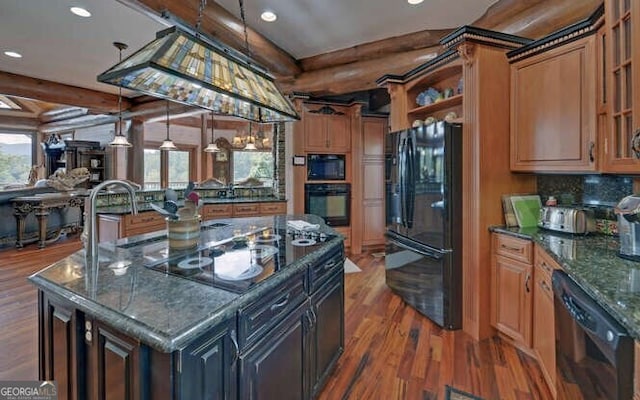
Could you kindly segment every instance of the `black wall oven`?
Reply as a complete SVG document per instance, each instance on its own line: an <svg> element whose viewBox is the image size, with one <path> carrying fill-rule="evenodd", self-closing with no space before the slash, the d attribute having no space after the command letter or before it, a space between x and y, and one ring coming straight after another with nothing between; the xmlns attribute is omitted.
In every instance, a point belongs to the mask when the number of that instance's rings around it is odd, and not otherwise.
<svg viewBox="0 0 640 400"><path fill-rule="evenodd" d="M346 183L325 183L311 184L307 183L305 186L305 213L317 215L323 218L326 224L332 226L349 226L350 222L350 184Z"/></svg>

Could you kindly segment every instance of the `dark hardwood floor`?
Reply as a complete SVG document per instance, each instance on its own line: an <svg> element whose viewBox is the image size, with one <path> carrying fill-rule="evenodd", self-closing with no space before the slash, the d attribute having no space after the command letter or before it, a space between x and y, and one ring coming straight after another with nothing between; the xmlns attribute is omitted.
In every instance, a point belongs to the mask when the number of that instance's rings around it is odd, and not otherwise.
<svg viewBox="0 0 640 400"><path fill-rule="evenodd" d="M394 400L443 399L446 384L486 399L531 399L542 400L551 398L536 361L497 338L476 342L459 330L454 332L442 330L408 306L388 289L384 282L384 258L377 258L370 254L349 257L364 271L346 275L345 304L346 325L345 340L345 351L319 397L323 400L350 399L377 399ZM41 250L33 244L21 250L7 249L0 251L0 380L22 379L37 379L37 344L36 289L25 279L31 274L81 248L77 235L61 240Z"/></svg>

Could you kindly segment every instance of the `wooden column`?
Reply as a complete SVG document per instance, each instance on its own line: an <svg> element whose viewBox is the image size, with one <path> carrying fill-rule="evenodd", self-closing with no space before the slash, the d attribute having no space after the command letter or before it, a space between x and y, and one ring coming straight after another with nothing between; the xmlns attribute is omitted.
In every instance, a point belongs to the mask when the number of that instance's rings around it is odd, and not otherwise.
<svg viewBox="0 0 640 400"><path fill-rule="evenodd" d="M127 152L127 179L140 184L144 184L144 121L136 118L131 121L131 125L129 131L129 140L132 145Z"/></svg>
<svg viewBox="0 0 640 400"><path fill-rule="evenodd" d="M363 175L362 170L363 146L362 139L363 123L361 114L362 108L362 104L357 104L350 107L351 117L351 127L350 131L351 141L351 167L352 171L351 180L351 254L359 254L362 252L363 204Z"/></svg>

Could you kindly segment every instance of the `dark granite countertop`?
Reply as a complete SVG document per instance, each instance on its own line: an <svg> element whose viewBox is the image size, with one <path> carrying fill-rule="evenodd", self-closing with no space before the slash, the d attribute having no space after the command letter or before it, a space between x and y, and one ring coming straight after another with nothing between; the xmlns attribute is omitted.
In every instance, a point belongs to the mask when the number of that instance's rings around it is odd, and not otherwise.
<svg viewBox="0 0 640 400"><path fill-rule="evenodd" d="M101 243L99 248L100 266L94 280L85 269L84 249L59 261L30 277L31 282L47 293L59 296L85 312L161 351L168 352L182 348L203 332L235 314L240 307L263 295L279 283L295 274L342 244L343 237L324 224L321 218L312 215L280 216L237 218L209 221L202 223L199 248L214 246L222 241L264 228L286 230L286 220L299 219L320 225L320 232L333 235L324 242L308 247L296 247L287 242L280 252L285 260L280 268L242 294L220 289L201 283L153 270L144 266L150 254L156 254L167 247L165 232L156 232L122 239L115 242ZM113 261L131 260L129 268L116 270L108 267Z"/></svg>
<svg viewBox="0 0 640 400"><path fill-rule="evenodd" d="M226 198L202 198L201 200L203 205L210 204L230 204L243 203L286 202L286 199L283 199L269 196L271 197L248 197ZM131 212L129 204L125 205L114 205L98 207L96 212L99 214L128 214ZM153 211L148 201L144 203L138 203L138 212ZM184 200L177 201L178 206L184 206ZM160 207L163 206L162 202L151 202Z"/></svg>
<svg viewBox="0 0 640 400"><path fill-rule="evenodd" d="M544 248L581 287L616 318L636 339L640 339L640 262L631 261L620 258L617 254L619 249L619 241L618 237L597 234L581 235L572 235L535 228L528 228L524 229L516 228L492 227L490 231L507 234L533 241Z"/></svg>

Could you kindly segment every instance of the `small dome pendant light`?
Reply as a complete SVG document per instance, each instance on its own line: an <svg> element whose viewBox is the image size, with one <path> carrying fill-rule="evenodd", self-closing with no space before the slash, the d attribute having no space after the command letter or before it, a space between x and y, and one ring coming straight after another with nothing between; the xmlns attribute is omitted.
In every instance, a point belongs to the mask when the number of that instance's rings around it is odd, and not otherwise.
<svg viewBox="0 0 640 400"><path fill-rule="evenodd" d="M257 150L256 146L255 145L255 140L252 136L252 124L253 123L249 122L249 136L247 140L247 143L244 149L244 150L249 151L253 151Z"/></svg>
<svg viewBox="0 0 640 400"><path fill-rule="evenodd" d="M167 99L166 104L166 130L167 134L165 139L159 149L163 151L171 151L178 150L174 143L173 142L170 138L169 133L169 102Z"/></svg>
<svg viewBox="0 0 640 400"><path fill-rule="evenodd" d="M211 112L211 141L208 145L203 151L209 153L219 152L220 150L215 142L214 137L214 129L215 127L214 114L215 113Z"/></svg>
<svg viewBox="0 0 640 400"><path fill-rule="evenodd" d="M122 123L123 125L122 116L122 88L123 87L119 86L118 101L118 122L117 133L114 137L113 141L109 143L109 146L114 147L131 147L132 145L122 133ZM113 44L119 51L119 61L122 62L122 50L127 49L128 46L126 44L119 42L113 42Z"/></svg>

